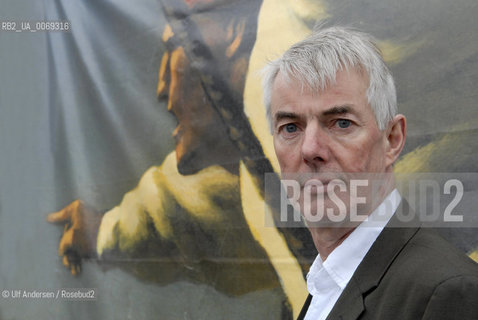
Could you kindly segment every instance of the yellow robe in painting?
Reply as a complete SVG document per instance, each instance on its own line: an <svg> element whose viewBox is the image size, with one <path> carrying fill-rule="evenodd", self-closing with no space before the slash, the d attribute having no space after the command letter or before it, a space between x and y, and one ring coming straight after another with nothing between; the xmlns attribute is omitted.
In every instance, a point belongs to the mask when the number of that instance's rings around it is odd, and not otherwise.
<svg viewBox="0 0 478 320"><path fill-rule="evenodd" d="M243 214L241 202L239 177L218 166L208 167L193 175L181 175L177 170L175 154L171 152L160 167L152 167L146 171L136 188L125 195L121 203L106 213L102 220L98 235L97 250L99 257L109 262L119 263L123 261L140 277L160 283L168 283L183 279L207 284L229 295L239 295L256 290L280 288L280 282L270 262L267 254L253 236Z"/></svg>
<svg viewBox="0 0 478 320"><path fill-rule="evenodd" d="M125 195L121 203L106 213L102 220L98 235L97 250L99 257L109 263L123 266L140 278L164 284L180 280L186 280L207 284L228 295L238 295L257 290L271 289L277 292L277 301L270 303L291 304L294 315L298 312L307 293L300 266L289 250L283 236L273 227L265 225L266 206L245 166L241 165L240 178L219 166L211 166L193 175L183 176L177 170L175 154L171 153L159 167L153 167L146 171L136 188Z"/></svg>

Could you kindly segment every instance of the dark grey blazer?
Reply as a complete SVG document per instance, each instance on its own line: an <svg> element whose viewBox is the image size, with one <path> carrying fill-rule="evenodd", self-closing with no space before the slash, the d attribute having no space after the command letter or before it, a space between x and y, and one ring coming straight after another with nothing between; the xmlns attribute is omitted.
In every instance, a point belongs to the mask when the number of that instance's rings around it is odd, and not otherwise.
<svg viewBox="0 0 478 320"><path fill-rule="evenodd" d="M390 228L390 224L401 224L393 218L382 232L362 261L328 316L327 320L338 319L345 320L366 319L389 320L397 319L404 320L427 319L431 320L450 319L464 320L469 319L478 320L478 265L463 253L454 247L432 230L418 227L406 227ZM311 301L310 294L298 318L303 319Z"/></svg>

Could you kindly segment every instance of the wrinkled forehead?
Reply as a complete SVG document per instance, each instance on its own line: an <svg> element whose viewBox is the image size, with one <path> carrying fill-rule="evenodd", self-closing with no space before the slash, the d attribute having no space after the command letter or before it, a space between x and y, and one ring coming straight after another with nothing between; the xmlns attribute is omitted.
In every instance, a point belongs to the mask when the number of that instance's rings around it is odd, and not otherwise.
<svg viewBox="0 0 478 320"><path fill-rule="evenodd" d="M365 69L359 66L353 67L342 66L336 71L329 74L325 74L311 67L311 71L307 74L297 73L290 70L279 70L273 80L272 87L272 91L281 90L281 88L276 88L276 83L279 82L289 87L293 87L301 94L307 94L315 96L323 94L323 93L332 89L337 86L337 82L341 82L341 86L345 82L349 82L352 80L365 89L364 94L366 94L370 85L370 82L368 74Z"/></svg>

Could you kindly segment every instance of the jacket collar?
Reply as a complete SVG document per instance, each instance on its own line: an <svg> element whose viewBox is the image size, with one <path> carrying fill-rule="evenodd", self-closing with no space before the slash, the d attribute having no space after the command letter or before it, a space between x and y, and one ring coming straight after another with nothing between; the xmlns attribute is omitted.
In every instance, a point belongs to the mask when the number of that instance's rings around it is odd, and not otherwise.
<svg viewBox="0 0 478 320"><path fill-rule="evenodd" d="M330 313L326 320L338 319L345 320L356 320L364 310L364 297L375 289L397 256L408 242L418 230L418 225L417 220L413 219L412 222L404 223L397 218L397 213L414 217L415 215L411 210L407 202L402 199L402 201L396 212L370 249L360 264Z"/></svg>

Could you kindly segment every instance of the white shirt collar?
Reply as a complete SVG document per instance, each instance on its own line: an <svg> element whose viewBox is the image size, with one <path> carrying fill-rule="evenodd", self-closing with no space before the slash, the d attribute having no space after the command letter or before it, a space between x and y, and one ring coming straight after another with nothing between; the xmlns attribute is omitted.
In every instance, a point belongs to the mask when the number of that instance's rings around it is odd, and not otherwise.
<svg viewBox="0 0 478 320"><path fill-rule="evenodd" d="M363 259L376 239L395 212L401 200L401 196L395 188L372 213L369 217L365 220L336 248L332 251L324 263L319 254L314 261L307 276L307 284L308 290L312 295L323 294L332 288L338 287L341 292L348 283L356 269Z"/></svg>

